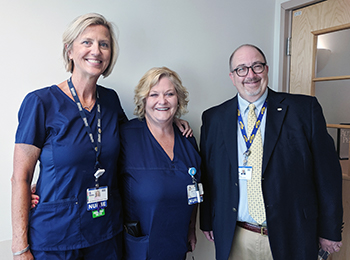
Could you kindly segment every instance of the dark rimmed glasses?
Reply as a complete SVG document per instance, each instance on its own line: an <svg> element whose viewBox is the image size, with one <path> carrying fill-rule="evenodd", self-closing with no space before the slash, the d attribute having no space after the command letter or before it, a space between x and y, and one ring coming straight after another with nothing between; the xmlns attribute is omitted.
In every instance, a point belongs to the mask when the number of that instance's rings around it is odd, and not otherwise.
<svg viewBox="0 0 350 260"><path fill-rule="evenodd" d="M266 63L256 63L251 66L240 66L233 70L232 73L235 72L239 77L243 77L247 76L249 72L249 68L254 72L252 73L258 74L262 73L265 69Z"/></svg>

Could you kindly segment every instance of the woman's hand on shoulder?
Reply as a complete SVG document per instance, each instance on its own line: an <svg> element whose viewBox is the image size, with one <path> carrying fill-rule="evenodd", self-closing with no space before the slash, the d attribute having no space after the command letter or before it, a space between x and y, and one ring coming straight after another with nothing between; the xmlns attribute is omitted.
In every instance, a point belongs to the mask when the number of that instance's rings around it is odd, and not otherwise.
<svg viewBox="0 0 350 260"><path fill-rule="evenodd" d="M175 118L175 120L174 121L177 126L182 133L184 137L185 135L188 139L188 137L192 137L193 135L193 129L191 129L191 128L188 121L181 119Z"/></svg>

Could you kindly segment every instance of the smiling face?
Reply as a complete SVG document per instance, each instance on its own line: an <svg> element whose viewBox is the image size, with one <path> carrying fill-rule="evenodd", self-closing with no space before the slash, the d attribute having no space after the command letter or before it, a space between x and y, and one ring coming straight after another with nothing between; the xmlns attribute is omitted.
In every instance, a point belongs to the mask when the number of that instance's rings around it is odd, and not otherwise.
<svg viewBox="0 0 350 260"><path fill-rule="evenodd" d="M172 82L166 77L162 77L155 86L152 87L149 94L146 99L145 110L145 117L148 123L159 125L160 124L172 124L178 105L178 99L176 91L174 86Z"/></svg>
<svg viewBox="0 0 350 260"><path fill-rule="evenodd" d="M264 71L259 74L255 74L250 68L247 75L243 77L239 77L236 72L231 72L230 77L234 85L242 98L243 98L249 102L253 102L259 99L264 93L267 87L268 83L268 66L266 65ZM249 46L244 46L237 50L232 59L232 68L235 69L241 66L251 66L257 63L265 63L264 57L260 54L258 50L253 47Z"/></svg>
<svg viewBox="0 0 350 260"><path fill-rule="evenodd" d="M101 25L93 25L87 27L74 41L71 48L68 52L69 58L74 62L73 74L86 78L87 77L98 77L105 71L108 66L110 62L111 56L111 39L109 31L105 26Z"/></svg>

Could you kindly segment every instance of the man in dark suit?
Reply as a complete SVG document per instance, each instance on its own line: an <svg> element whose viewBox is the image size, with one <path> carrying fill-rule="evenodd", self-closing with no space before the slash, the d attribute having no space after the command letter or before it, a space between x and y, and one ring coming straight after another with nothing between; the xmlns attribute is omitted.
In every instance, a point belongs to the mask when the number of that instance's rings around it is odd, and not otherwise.
<svg viewBox="0 0 350 260"><path fill-rule="evenodd" d="M230 77L238 92L236 96L220 105L209 109L203 113L202 120L200 148L202 159L202 178L205 192L204 201L201 207L201 228L208 239L215 242L216 259L221 260L267 259L284 260L316 260L319 246L331 253L339 250L341 243L342 215L342 178L340 165L334 147L333 141L327 132L325 120L320 106L315 97L275 92L268 88L268 67L265 56L260 49L252 45L241 45L230 57ZM250 106L257 116L252 137L248 131L249 111ZM261 157L257 156L259 148L262 153ZM257 180L254 187L253 179L257 176Z"/></svg>

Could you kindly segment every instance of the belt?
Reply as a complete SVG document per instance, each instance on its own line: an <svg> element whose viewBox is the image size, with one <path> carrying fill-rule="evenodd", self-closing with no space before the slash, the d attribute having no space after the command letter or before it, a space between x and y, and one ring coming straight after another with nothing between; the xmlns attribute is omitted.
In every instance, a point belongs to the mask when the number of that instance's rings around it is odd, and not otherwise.
<svg viewBox="0 0 350 260"><path fill-rule="evenodd" d="M241 222L237 221L237 226L238 226L253 232L260 233L262 235L268 235L268 231L266 227L260 226L245 222Z"/></svg>

